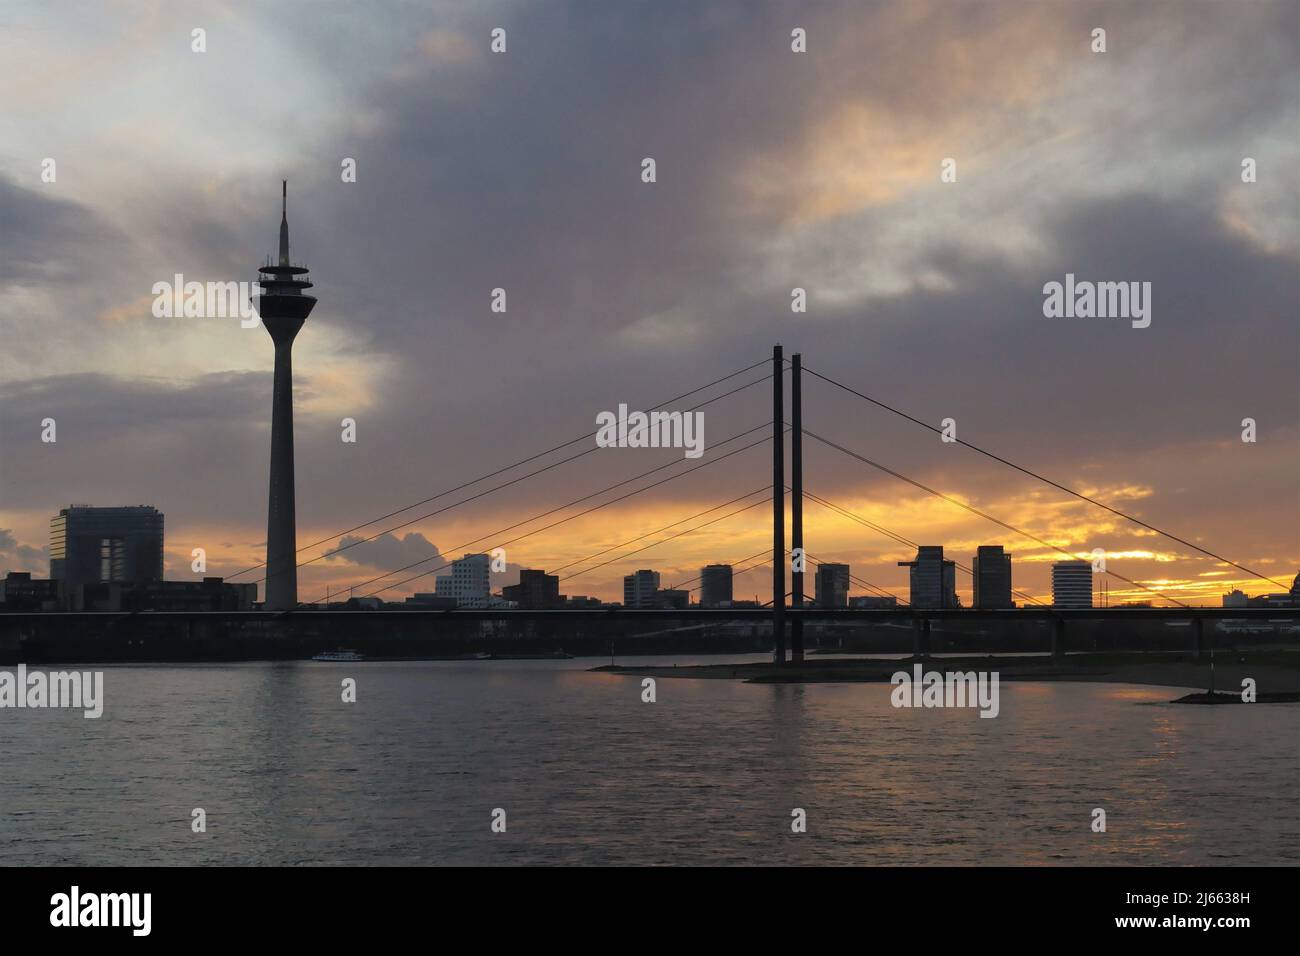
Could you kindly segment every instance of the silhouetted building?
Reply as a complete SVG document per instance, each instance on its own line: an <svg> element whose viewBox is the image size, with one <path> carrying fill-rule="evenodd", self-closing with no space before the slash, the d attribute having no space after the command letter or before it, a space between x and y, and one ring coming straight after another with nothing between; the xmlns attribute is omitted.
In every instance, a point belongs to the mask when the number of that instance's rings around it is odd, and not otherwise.
<svg viewBox="0 0 1300 956"><path fill-rule="evenodd" d="M883 608L897 608L897 598L893 596L859 595L848 598L848 606L852 608L868 609Z"/></svg>
<svg viewBox="0 0 1300 956"><path fill-rule="evenodd" d="M656 603L658 607L666 609L684 609L688 607L690 592L684 589L661 589L656 594Z"/></svg>
<svg viewBox="0 0 1300 956"><path fill-rule="evenodd" d="M455 598L448 596L439 596L435 593L429 592L418 592L405 599L404 605L417 610L443 610L454 609L457 605Z"/></svg>
<svg viewBox="0 0 1300 956"><path fill-rule="evenodd" d="M1259 607L1286 608L1296 606L1291 592L1281 592L1254 596L1248 599L1248 606Z"/></svg>
<svg viewBox="0 0 1300 956"><path fill-rule="evenodd" d="M1249 603L1249 599L1245 593L1238 589L1235 589L1229 593L1222 596L1222 607L1226 608L1233 607L1247 607Z"/></svg>
<svg viewBox="0 0 1300 956"><path fill-rule="evenodd" d="M565 603L565 607L577 609L599 607L603 604L598 598L586 596L577 595L568 597Z"/></svg>
<svg viewBox="0 0 1300 956"><path fill-rule="evenodd" d="M559 593L559 576L546 574L544 570L525 569L520 571L520 579L518 584L506 586L502 590L502 596L505 600L514 602L520 609L550 609L559 607L565 599Z"/></svg>
<svg viewBox="0 0 1300 956"><path fill-rule="evenodd" d="M118 609L126 611L243 611L252 609L257 599L257 585L253 583L225 583L222 577L206 577L199 581L166 581L152 582L121 589Z"/></svg>
<svg viewBox="0 0 1300 956"><path fill-rule="evenodd" d="M490 603L490 557L486 554L468 554L452 562L450 574L435 576L435 596L455 599L457 607L486 609Z"/></svg>
<svg viewBox="0 0 1300 956"><path fill-rule="evenodd" d="M847 608L850 572L849 564L831 563L822 563L817 566L815 580L815 599L817 607L828 608Z"/></svg>
<svg viewBox="0 0 1300 956"><path fill-rule="evenodd" d="M660 575L657 571L643 569L624 577L624 593L623 606L629 608L652 608L657 606L656 594L660 589Z"/></svg>
<svg viewBox="0 0 1300 956"><path fill-rule="evenodd" d="M1092 563L1086 560L1055 562L1052 567L1052 582L1053 606L1063 608L1092 608Z"/></svg>
<svg viewBox="0 0 1300 956"><path fill-rule="evenodd" d="M50 611L58 609L59 582L53 579L33 579L29 572L9 572L0 584L0 611Z"/></svg>
<svg viewBox="0 0 1300 956"><path fill-rule="evenodd" d="M731 604L733 597L733 569L731 565L723 564L705 566L701 573L701 587L700 606L705 607L725 607Z"/></svg>
<svg viewBox="0 0 1300 956"><path fill-rule="evenodd" d="M200 581L156 581L137 583L104 582L85 584L60 583L58 609L68 611L142 612L147 611L245 611L253 609L257 598L257 585L253 583L227 583L220 577L206 577Z"/></svg>
<svg viewBox="0 0 1300 956"><path fill-rule="evenodd" d="M973 584L973 607L983 609L997 609L1014 607L1011 596L1012 581L1011 555L1004 552L1002 545L978 546L976 555L972 560Z"/></svg>
<svg viewBox="0 0 1300 956"><path fill-rule="evenodd" d="M61 510L50 522L50 578L71 585L97 584L103 582L136 584L163 580L163 562L164 516L151 506L101 507L75 505Z"/></svg>
<svg viewBox="0 0 1300 956"><path fill-rule="evenodd" d="M898 562L898 566L909 567L910 603L915 608L959 608L955 590L955 562L943 559L943 546L919 546L916 559L909 562Z"/></svg>

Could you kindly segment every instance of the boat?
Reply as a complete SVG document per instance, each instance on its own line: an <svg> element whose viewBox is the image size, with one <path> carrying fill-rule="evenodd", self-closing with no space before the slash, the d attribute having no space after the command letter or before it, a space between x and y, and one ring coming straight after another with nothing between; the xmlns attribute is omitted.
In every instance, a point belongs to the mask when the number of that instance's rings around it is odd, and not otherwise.
<svg viewBox="0 0 1300 956"><path fill-rule="evenodd" d="M327 651L316 654L311 659L314 661L337 662L348 662L363 661L367 659L355 650L340 650L334 651Z"/></svg>

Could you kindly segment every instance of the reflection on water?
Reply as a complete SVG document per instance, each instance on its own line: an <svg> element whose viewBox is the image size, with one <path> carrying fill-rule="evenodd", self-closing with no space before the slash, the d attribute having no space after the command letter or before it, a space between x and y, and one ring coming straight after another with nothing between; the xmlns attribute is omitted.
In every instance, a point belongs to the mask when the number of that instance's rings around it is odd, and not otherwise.
<svg viewBox="0 0 1300 956"><path fill-rule="evenodd" d="M1300 860L1299 706L1271 705L1212 708L1168 705L1183 690L1099 684L1003 683L999 718L980 719L976 710L893 709L887 684L750 685L722 680L659 680L656 704L642 703L639 679L585 672L598 661L256 664L106 668L104 717L86 721L79 711L0 710L0 863L134 864L743 863L755 864L1294 863ZM507 833L493 835L488 825L494 807L507 810ZM357 704L341 703L340 680L357 679ZM208 833L190 833L191 809L206 809ZM791 833L791 809L807 810L808 833ZM1091 833L1092 808L1106 808L1108 833Z"/></svg>

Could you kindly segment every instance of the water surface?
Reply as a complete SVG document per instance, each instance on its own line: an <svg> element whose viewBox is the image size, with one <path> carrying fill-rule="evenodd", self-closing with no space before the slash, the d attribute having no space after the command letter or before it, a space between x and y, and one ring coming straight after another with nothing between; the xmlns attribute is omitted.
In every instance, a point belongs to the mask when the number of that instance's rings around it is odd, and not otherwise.
<svg viewBox="0 0 1300 956"><path fill-rule="evenodd" d="M176 665L105 667L105 716L89 721L78 711L0 710L0 864L137 864L1279 864L1300 862L1300 706L1187 707L1167 704L1186 690L1091 683L1003 683L1000 716L982 720L975 710L894 710L886 684L752 685L724 680L658 680L656 704L642 703L639 679L586 672L600 660ZM808 832L791 833L791 809L807 810ZM1090 831L1094 807L1107 809L1108 833ZM340 701L343 677L357 680L357 703ZM191 833L191 810L207 812L207 833ZM494 808L506 810L506 833L489 830Z"/></svg>

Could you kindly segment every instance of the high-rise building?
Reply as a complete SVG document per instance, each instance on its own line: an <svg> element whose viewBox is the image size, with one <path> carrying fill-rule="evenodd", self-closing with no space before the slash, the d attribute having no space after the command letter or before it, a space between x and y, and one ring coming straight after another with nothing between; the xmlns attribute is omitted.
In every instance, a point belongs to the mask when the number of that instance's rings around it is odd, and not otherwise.
<svg viewBox="0 0 1300 956"><path fill-rule="evenodd" d="M653 608L657 606L657 600L656 595L660 588L660 572L642 569L624 577L624 595L623 606L629 608Z"/></svg>
<svg viewBox="0 0 1300 956"><path fill-rule="evenodd" d="M282 221L280 225L278 262L259 267L261 293L254 298L256 309L274 344L274 371L267 542L265 608L275 610L295 608L297 604L297 578L292 376L291 352L294 339L318 300L304 292L314 284L306 279L307 267L290 263L287 218L287 185L285 181L282 192Z"/></svg>
<svg viewBox="0 0 1300 956"><path fill-rule="evenodd" d="M50 522L50 578L71 586L105 582L136 584L161 581L163 577L164 516L152 506L100 507L74 505L61 510Z"/></svg>
<svg viewBox="0 0 1300 956"><path fill-rule="evenodd" d="M821 563L816 567L815 586L815 599L817 607L830 608L840 608L847 607L849 586L850 568L849 564L829 563Z"/></svg>
<svg viewBox="0 0 1300 956"><path fill-rule="evenodd" d="M468 554L452 562L450 574L435 576L435 595L440 598L453 598L459 608L485 608L489 606L490 592L490 557L486 554Z"/></svg>
<svg viewBox="0 0 1300 956"><path fill-rule="evenodd" d="M909 562L898 562L898 566L909 567L910 590L909 603L915 608L959 608L955 590L955 562L943 559L943 546L919 546L916 558Z"/></svg>
<svg viewBox="0 0 1300 956"><path fill-rule="evenodd" d="M723 564L705 566L701 572L701 589L700 606L705 607L716 607L729 606L733 599L733 570L731 565Z"/></svg>
<svg viewBox="0 0 1300 956"><path fill-rule="evenodd" d="M1011 593L1012 582L1011 563L1012 556L1004 551L1002 546L990 545L978 547L976 556L972 559L973 585L973 607L983 609L1013 608Z"/></svg>
<svg viewBox="0 0 1300 956"><path fill-rule="evenodd" d="M1056 562L1052 566L1052 582L1053 606L1061 608L1092 608L1092 565L1090 561L1076 560Z"/></svg>
<svg viewBox="0 0 1300 956"><path fill-rule="evenodd" d="M520 579L518 584L502 587L502 598L515 603L520 609L547 609L559 607L565 599L559 594L559 576L546 574L544 570L525 569L520 571Z"/></svg>

